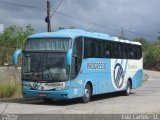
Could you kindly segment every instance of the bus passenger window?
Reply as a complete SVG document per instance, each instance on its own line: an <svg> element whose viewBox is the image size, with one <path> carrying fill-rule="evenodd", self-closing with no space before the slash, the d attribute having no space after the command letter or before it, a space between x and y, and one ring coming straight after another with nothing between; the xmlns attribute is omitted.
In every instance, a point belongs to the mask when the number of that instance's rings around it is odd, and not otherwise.
<svg viewBox="0 0 160 120"><path fill-rule="evenodd" d="M135 57L134 47L133 46L129 46L129 59L134 59Z"/></svg>
<svg viewBox="0 0 160 120"><path fill-rule="evenodd" d="M120 45L116 45L115 52L115 57L118 58L123 58L123 54L121 53L123 53L122 48L122 46Z"/></svg>
<svg viewBox="0 0 160 120"><path fill-rule="evenodd" d="M112 56L112 52L111 54L112 50L112 44L110 43L105 43L104 48L104 56L107 58L111 58Z"/></svg>
<svg viewBox="0 0 160 120"><path fill-rule="evenodd" d="M106 50L105 52L105 56L108 57L110 56L110 54L109 50Z"/></svg>
<svg viewBox="0 0 160 120"><path fill-rule="evenodd" d="M124 59L128 59L128 49L126 44L124 44L123 50L124 48L123 57Z"/></svg>

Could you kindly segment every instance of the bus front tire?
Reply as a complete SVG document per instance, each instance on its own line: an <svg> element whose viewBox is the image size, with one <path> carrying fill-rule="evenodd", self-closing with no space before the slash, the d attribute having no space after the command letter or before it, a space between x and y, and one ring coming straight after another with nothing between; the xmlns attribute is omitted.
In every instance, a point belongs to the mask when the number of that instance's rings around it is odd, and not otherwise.
<svg viewBox="0 0 160 120"><path fill-rule="evenodd" d="M129 96L131 92L131 82L129 80L127 83L126 90L123 92L125 96Z"/></svg>
<svg viewBox="0 0 160 120"><path fill-rule="evenodd" d="M84 103L88 103L90 101L91 97L91 88L89 84L86 84L84 91L84 94L82 98L82 102Z"/></svg>

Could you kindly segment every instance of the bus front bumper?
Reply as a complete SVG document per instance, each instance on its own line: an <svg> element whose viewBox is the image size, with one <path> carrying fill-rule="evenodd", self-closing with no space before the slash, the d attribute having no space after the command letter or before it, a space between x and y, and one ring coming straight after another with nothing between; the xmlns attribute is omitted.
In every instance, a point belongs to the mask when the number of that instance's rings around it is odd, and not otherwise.
<svg viewBox="0 0 160 120"><path fill-rule="evenodd" d="M50 98L55 100L66 99L72 99L73 97L72 90L70 89L66 89L68 90L62 90L52 91L48 91L34 90L22 90L22 94L24 98Z"/></svg>

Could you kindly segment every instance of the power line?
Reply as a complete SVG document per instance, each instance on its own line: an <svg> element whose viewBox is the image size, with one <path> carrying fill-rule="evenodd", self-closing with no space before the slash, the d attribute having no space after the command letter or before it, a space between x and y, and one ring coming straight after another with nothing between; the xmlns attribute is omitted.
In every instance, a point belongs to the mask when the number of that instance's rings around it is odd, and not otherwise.
<svg viewBox="0 0 160 120"><path fill-rule="evenodd" d="M134 34L146 36L151 37L156 37L157 39L157 36L147 34L134 31L128 30L129 29L124 29L124 31Z"/></svg>
<svg viewBox="0 0 160 120"><path fill-rule="evenodd" d="M26 5L22 4L12 3L4 1L0 1L0 3L5 4L17 6L29 8L33 9L46 10L48 9L41 9L37 7L33 6Z"/></svg>
<svg viewBox="0 0 160 120"><path fill-rule="evenodd" d="M119 31L119 29L116 29L105 26L100 24L89 21L82 18L80 18L73 16L65 14L61 12L57 12L55 13L69 18L81 21L94 25L99 26L105 28L114 30Z"/></svg>
<svg viewBox="0 0 160 120"><path fill-rule="evenodd" d="M56 8L53 12L51 16L50 15L50 19L55 13L60 15L63 16L73 19L81 21L94 25L107 29L113 30L116 31L120 31L120 29L114 28L113 28L99 24L85 19L88 19L86 18L81 18L65 14L61 12L57 12L57 10L63 1L64 0L61 0ZM13 3L2 1L0 1L0 3L12 5L24 7L29 8L36 9L40 9L38 8L34 6L32 6L21 4ZM137 32L134 31L134 32L130 30L126 29L122 29L126 32L128 32L132 34L136 34L150 37L154 37L155 38L156 37L157 39L157 36L155 36L143 33ZM46 9L41 9L42 10L48 10Z"/></svg>
<svg viewBox="0 0 160 120"><path fill-rule="evenodd" d="M123 39L125 39L124 34L124 30L122 26L121 28L121 34L120 38Z"/></svg>
<svg viewBox="0 0 160 120"><path fill-rule="evenodd" d="M113 28L106 26L93 22L86 20L82 18L80 18L73 16L65 14L61 12L55 12L55 13L69 18L81 21L94 25L107 29L110 29L116 31L120 31L120 29L114 28ZM124 29L122 30L128 32L132 34L136 34L150 37L154 37L155 38L156 37L157 39L157 36L155 36L143 33L135 32L134 30L134 32L130 30L122 28Z"/></svg>
<svg viewBox="0 0 160 120"><path fill-rule="evenodd" d="M51 18L55 13L63 1L64 0L61 0L56 8L53 12L50 17Z"/></svg>

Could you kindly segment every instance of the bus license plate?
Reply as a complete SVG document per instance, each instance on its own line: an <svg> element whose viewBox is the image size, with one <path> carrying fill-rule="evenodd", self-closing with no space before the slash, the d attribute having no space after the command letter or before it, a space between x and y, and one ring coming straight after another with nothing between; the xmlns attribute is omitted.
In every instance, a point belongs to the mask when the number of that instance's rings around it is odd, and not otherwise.
<svg viewBox="0 0 160 120"><path fill-rule="evenodd" d="M39 97L47 97L47 94L45 93L39 93Z"/></svg>

